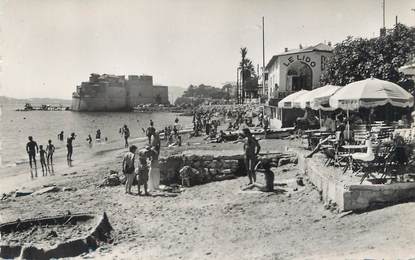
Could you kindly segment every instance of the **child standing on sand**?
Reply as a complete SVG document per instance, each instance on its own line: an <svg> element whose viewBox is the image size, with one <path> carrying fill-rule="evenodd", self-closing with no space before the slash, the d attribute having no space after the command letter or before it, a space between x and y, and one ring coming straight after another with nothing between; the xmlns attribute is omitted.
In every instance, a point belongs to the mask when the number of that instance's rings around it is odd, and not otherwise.
<svg viewBox="0 0 415 260"><path fill-rule="evenodd" d="M137 149L138 148L134 145L130 146L129 151L124 156L122 164L122 171L125 175L126 179L125 193L130 194L131 194L131 188L134 180L135 174L135 165L134 167L135 159L135 153Z"/></svg>
<svg viewBox="0 0 415 260"><path fill-rule="evenodd" d="M53 162L53 154L55 150L55 149L54 145L53 145L51 140L48 140L48 144L46 148L47 156L47 162L48 166L50 163L52 166Z"/></svg>
<svg viewBox="0 0 415 260"><path fill-rule="evenodd" d="M42 174L43 176L47 176L47 172L46 159L46 152L43 148L43 145L40 145L39 147L40 161L42 169ZM46 169L46 173L45 175L45 171Z"/></svg>

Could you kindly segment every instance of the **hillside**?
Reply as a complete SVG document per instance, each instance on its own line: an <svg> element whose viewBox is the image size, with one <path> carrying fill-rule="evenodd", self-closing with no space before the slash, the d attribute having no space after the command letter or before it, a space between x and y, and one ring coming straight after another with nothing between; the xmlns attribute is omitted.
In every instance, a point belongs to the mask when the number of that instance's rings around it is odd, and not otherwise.
<svg viewBox="0 0 415 260"><path fill-rule="evenodd" d="M38 104L60 104L67 105L71 103L71 100L62 99L50 98L38 98L20 99L3 96L0 96L0 104L23 104L27 103Z"/></svg>
<svg viewBox="0 0 415 260"><path fill-rule="evenodd" d="M169 100L171 104L174 104L174 101L179 97L181 97L186 89L187 88L176 86L170 86L168 87L169 95Z"/></svg>

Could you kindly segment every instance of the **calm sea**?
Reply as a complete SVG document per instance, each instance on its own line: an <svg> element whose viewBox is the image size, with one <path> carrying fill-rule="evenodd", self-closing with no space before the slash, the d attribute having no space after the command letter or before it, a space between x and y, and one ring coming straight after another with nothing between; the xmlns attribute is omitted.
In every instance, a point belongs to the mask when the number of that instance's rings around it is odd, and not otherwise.
<svg viewBox="0 0 415 260"><path fill-rule="evenodd" d="M192 117L181 117L175 114L163 112L151 113L121 112L82 112L60 111L32 111L24 112L16 111L17 105L1 105L0 118L0 168L11 167L28 162L27 154L25 148L29 135L33 136L34 140L40 145L46 146L48 139L51 139L56 148L55 156L62 157L66 156L66 139L71 132L75 132L77 136L74 142L74 153L88 152L92 149L95 151L102 149L103 150L110 145L113 146L118 142L123 147L123 140L119 133L119 129L125 124L129 127L131 134L131 138L145 137L142 129L148 127L150 118L154 121L156 129L163 129L165 126L174 124L174 120L177 116L181 125L185 128L191 126ZM94 140L97 128L101 130L101 139L107 138L108 142L94 143L92 148L87 143L86 139L89 133ZM57 137L58 133L63 130L65 134L64 142L59 141Z"/></svg>

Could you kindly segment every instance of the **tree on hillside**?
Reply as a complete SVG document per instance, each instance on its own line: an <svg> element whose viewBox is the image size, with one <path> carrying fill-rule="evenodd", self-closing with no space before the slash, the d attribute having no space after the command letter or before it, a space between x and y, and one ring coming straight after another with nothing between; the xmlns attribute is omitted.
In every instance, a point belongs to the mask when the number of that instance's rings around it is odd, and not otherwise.
<svg viewBox="0 0 415 260"><path fill-rule="evenodd" d="M201 84L198 86L190 85L186 91L184 92L183 97L202 98L222 99L226 97L226 92L222 89L207 85Z"/></svg>
<svg viewBox="0 0 415 260"><path fill-rule="evenodd" d="M410 84L403 74L398 72L398 69L408 61L411 54L415 53L415 29L406 27L405 25L397 24L394 29L384 36L370 39L355 38L349 37L342 42L336 45L333 52L333 57L329 58L326 65L326 69L323 71L321 80L323 84L330 84L343 86L354 81L360 80L372 77L390 81L399 84L411 92L413 92L413 84Z"/></svg>

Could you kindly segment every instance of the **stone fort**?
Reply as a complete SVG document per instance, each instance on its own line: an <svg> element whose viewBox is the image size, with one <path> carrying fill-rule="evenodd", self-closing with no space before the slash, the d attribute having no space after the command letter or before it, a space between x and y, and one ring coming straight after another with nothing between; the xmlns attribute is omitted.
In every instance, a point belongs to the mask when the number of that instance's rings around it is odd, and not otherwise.
<svg viewBox="0 0 415 260"><path fill-rule="evenodd" d="M77 111L127 111L141 104L169 104L168 97L168 86L153 85L153 80L152 76L144 75L129 75L127 80L124 75L120 76L115 75L103 74L102 75L93 73L89 76L89 81L83 82L78 86L72 96L72 110Z"/></svg>

